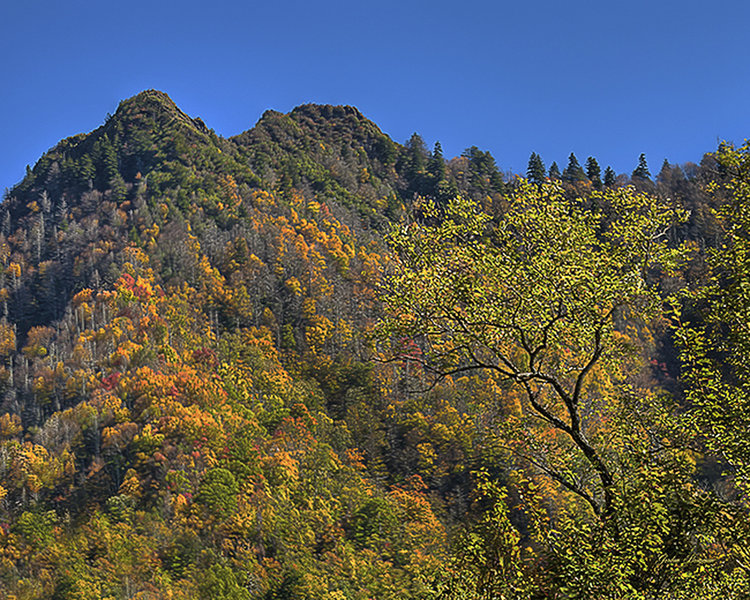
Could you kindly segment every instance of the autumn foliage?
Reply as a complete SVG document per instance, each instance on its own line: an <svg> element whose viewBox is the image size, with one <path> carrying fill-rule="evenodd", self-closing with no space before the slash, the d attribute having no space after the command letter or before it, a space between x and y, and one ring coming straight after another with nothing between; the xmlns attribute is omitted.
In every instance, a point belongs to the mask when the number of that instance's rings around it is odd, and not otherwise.
<svg viewBox="0 0 750 600"><path fill-rule="evenodd" d="M564 188L505 181L490 154L473 147L449 162L417 137L397 145L354 108L306 105L284 115L269 110L252 130L225 140L153 89L128 100L96 131L64 140L45 154L0 206L0 596L19 599L183 598L256 600L310 599L703 597L707 590L742 591L745 498L715 462L721 451L740 469L743 453L703 441L679 396L661 392L678 389L664 300L673 289L697 284L703 255L677 250L682 240L710 239L715 221L629 189L592 190L585 182ZM646 243L660 260L636 261ZM555 392L553 382L576 391L574 401ZM661 229L638 238L652 224Z"/></svg>

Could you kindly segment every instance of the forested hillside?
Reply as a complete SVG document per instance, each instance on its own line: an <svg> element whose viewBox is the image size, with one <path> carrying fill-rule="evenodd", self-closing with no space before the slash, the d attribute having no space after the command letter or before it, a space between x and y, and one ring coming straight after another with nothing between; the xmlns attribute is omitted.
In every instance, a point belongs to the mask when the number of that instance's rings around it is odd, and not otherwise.
<svg viewBox="0 0 750 600"><path fill-rule="evenodd" d="M582 168L573 154L564 171L532 154L526 179L504 177L490 154L474 147L449 161L415 134L402 146L352 107L304 105L287 114L267 111L253 128L228 140L182 112L165 94L151 90L123 102L98 130L63 140L40 159L0 205L0 596L19 599L182 598L216 599L601 598L741 598L750 595L747 422L748 209L750 160L747 149L723 146L696 165L664 165L653 179L643 156L631 176L602 171L592 156Z"/></svg>

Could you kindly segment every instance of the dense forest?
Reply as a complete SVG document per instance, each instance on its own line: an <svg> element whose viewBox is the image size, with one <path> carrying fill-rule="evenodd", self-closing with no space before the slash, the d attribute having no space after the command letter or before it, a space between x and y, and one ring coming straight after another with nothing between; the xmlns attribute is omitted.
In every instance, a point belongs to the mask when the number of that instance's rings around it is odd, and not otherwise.
<svg viewBox="0 0 750 600"><path fill-rule="evenodd" d="M563 170L532 153L525 177L503 175L491 154L473 146L451 160L417 136L397 144L353 107L303 105L286 114L268 110L253 128L227 140L180 110L165 94L151 90L124 101L99 129L63 140L41 157L0 206L0 597L19 599L203 599L207 600L400 599L748 598L750 588L750 149L724 144L694 164L663 164L655 177L641 154L631 174L618 174L589 156L582 167L574 153Z"/></svg>

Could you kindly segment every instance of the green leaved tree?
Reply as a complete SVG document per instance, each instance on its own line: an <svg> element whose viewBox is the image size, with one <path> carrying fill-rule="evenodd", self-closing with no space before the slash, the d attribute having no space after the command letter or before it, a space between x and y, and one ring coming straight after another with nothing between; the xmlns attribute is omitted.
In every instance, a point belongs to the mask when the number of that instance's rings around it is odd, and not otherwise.
<svg viewBox="0 0 750 600"><path fill-rule="evenodd" d="M738 149L723 145L717 155L718 162L730 176L725 185L713 187L715 192L727 194L729 200L716 212L725 232L724 244L709 253L708 263L709 271L707 284L687 293L687 310L683 311L683 324L678 332L682 347L693 417L704 437L707 450L719 458L728 470L734 483L746 494L750 491L750 331L747 324L750 311L750 146L746 145Z"/></svg>
<svg viewBox="0 0 750 600"><path fill-rule="evenodd" d="M523 533L505 519L494 520L504 531L499 539L487 529L488 521L467 538L470 555L503 560L502 570L494 559L440 590L437 598L490 597L500 588L507 598L529 597L531 587L539 597L594 598L652 598L723 597L726 590L743 589L742 573L726 560L725 547L739 548L714 496L695 484L695 460L689 449L691 430L680 417L675 401L632 388L629 376L638 369L632 339L621 331L621 323L644 324L663 317L664 301L649 274L657 270L672 271L683 253L667 246L667 229L685 216L654 198L627 188L594 192L594 206L608 207L604 215L582 200L568 201L560 185L535 186L522 180L509 200L508 210L495 221L471 202L457 197L443 213L428 204L423 210L426 222L396 229L390 238L395 255L383 288L386 317L378 327L390 357L420 368L426 384L471 372L486 372L507 385L497 400L504 418L498 426L498 445L522 480L546 479L557 492L554 500L525 487L523 511L533 524ZM532 553L512 549L514 543L532 546Z"/></svg>
<svg viewBox="0 0 750 600"><path fill-rule="evenodd" d="M539 189L522 181L512 198L509 209L497 225L472 203L458 197L448 206L448 217L438 224L397 230L390 238L397 256L385 293L387 316L382 333L402 339L415 339L423 348L418 360L425 371L439 377L475 370L492 371L521 390L526 401L522 413L556 432L557 457L578 456L581 473L574 473L545 459L543 467L552 478L582 499L597 516L610 514L614 500L615 468L605 443L598 447L591 414L606 409L586 392L597 367L617 364L627 351L613 323L626 314L650 316L659 308L659 295L647 284L646 271L653 265L661 265L669 256L665 234L675 214L652 198L625 189L600 193L600 205L614 206L618 214L603 231L603 217L566 200L560 187L546 184Z"/></svg>

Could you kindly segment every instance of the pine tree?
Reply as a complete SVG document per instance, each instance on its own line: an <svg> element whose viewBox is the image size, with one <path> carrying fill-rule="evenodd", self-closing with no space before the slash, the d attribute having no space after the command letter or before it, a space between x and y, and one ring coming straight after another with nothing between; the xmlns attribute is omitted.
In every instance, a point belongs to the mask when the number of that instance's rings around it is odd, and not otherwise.
<svg viewBox="0 0 750 600"><path fill-rule="evenodd" d="M414 175L420 172L424 171L429 154L423 138L415 131L405 145L408 151L408 170L410 175Z"/></svg>
<svg viewBox="0 0 750 600"><path fill-rule="evenodd" d="M589 179L597 190L602 187L601 174L601 170L599 165L595 158L589 155L586 162L586 174Z"/></svg>
<svg viewBox="0 0 750 600"><path fill-rule="evenodd" d="M564 181L573 182L583 181L586 179L586 175L583 169L580 165L573 152L570 153L568 165L563 172L562 177Z"/></svg>
<svg viewBox="0 0 750 600"><path fill-rule="evenodd" d="M89 154L85 154L74 164L76 165L77 181L81 188L86 189L93 189L94 180L96 175L96 169Z"/></svg>
<svg viewBox="0 0 750 600"><path fill-rule="evenodd" d="M409 183L409 194L426 195L431 194L432 190L430 186L431 181L427 169L430 156L429 152L422 137L415 132L405 144L407 152L405 164L405 170Z"/></svg>
<svg viewBox="0 0 750 600"><path fill-rule="evenodd" d="M646 180L650 180L651 176L646 160L645 154L641 153L639 157L639 161L638 165L632 173L631 177L634 179Z"/></svg>
<svg viewBox="0 0 750 600"><path fill-rule="evenodd" d="M107 182L119 174L117 153L114 146L107 135L105 134L102 139L101 146L101 152L100 163L103 170L103 179Z"/></svg>
<svg viewBox="0 0 750 600"><path fill-rule="evenodd" d="M657 181L662 182L668 181L670 177L671 173L671 167L668 160L665 158L662 164L661 170L657 176Z"/></svg>
<svg viewBox="0 0 750 600"><path fill-rule="evenodd" d="M604 177L604 186L609 187L614 187L616 180L616 176L614 170L608 165L605 170Z"/></svg>
<svg viewBox="0 0 750 600"><path fill-rule="evenodd" d="M440 142L436 140L433 152L428 165L428 170L435 180L435 185L445 178L446 169L445 162Z"/></svg>
<svg viewBox="0 0 750 600"><path fill-rule="evenodd" d="M549 178L552 180L557 180L561 179L561 173L558 166L556 162L553 162L550 167L549 172Z"/></svg>
<svg viewBox="0 0 750 600"><path fill-rule="evenodd" d="M546 179L545 172L545 168L542 160L540 156L533 151L529 159L527 170L527 178L529 181L538 185L543 183Z"/></svg>
<svg viewBox="0 0 750 600"><path fill-rule="evenodd" d="M482 151L474 145L464 151L461 155L469 159L469 177L470 185L476 191L483 190L483 193L492 192L499 193L503 193L504 189L504 180L496 165L495 159L489 151Z"/></svg>

